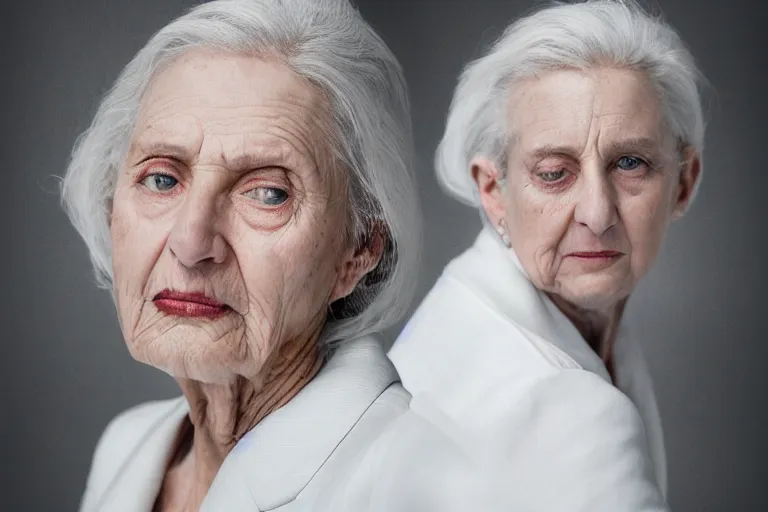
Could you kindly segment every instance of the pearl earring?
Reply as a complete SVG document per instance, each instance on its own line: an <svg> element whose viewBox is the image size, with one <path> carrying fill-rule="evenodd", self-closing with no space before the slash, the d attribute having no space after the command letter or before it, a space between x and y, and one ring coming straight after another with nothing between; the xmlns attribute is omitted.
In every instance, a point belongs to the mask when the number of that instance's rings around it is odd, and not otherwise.
<svg viewBox="0 0 768 512"><path fill-rule="evenodd" d="M511 245L510 239L507 233L505 219L501 219L497 228L498 233L501 238L503 244L508 247Z"/></svg>

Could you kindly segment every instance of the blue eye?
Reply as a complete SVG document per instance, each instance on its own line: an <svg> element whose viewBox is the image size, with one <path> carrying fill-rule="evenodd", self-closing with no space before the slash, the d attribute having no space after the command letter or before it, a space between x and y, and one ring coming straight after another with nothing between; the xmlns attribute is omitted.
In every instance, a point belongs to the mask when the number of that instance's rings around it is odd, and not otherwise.
<svg viewBox="0 0 768 512"><path fill-rule="evenodd" d="M287 192L281 189L269 187L257 187L243 194L268 206L277 206L283 204L289 197Z"/></svg>
<svg viewBox="0 0 768 512"><path fill-rule="evenodd" d="M622 170L627 171L631 171L637 169L641 165L645 163L644 161L636 157L630 156L622 156L617 162L617 167Z"/></svg>
<svg viewBox="0 0 768 512"><path fill-rule="evenodd" d="M169 191L178 184L178 180L170 175L157 173L148 175L140 182L151 191L160 193Z"/></svg>

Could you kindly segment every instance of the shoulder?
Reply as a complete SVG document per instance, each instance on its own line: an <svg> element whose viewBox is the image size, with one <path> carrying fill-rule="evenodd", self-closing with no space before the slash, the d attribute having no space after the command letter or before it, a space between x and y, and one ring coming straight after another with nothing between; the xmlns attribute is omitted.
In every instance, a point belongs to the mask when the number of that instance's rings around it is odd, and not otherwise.
<svg viewBox="0 0 768 512"><path fill-rule="evenodd" d="M524 376L511 374L499 377L487 383L486 393L475 405L475 411L488 411L482 416L515 420L532 420L545 419L549 415L556 414L571 418L570 425L580 418L589 417L621 418L628 423L642 422L640 416L631 400L612 384L593 372L582 369L549 368L545 371L534 372Z"/></svg>
<svg viewBox="0 0 768 512"><path fill-rule="evenodd" d="M392 421L403 412L408 410L411 396L399 381L390 385L380 394L363 415L361 419L374 414L383 414L386 418L381 418L386 422Z"/></svg>
<svg viewBox="0 0 768 512"><path fill-rule="evenodd" d="M99 497L116 477L121 468L149 432L181 404L181 398L148 402L132 407L118 415L109 422L98 440L87 479L86 489L83 499L83 506Z"/></svg>
<svg viewBox="0 0 768 512"><path fill-rule="evenodd" d="M371 451L373 447L382 445L382 440L392 435L403 416L408 412L411 395L397 382L390 385L374 400L356 420L340 442L336 445L321 469L315 474L314 485L325 476L332 476L350 470L355 467L359 459Z"/></svg>
<svg viewBox="0 0 768 512"><path fill-rule="evenodd" d="M502 392L488 398L487 407L496 408L495 423L479 429L483 436L478 445L485 461L507 480L520 483L515 488L516 496L509 498L524 504L544 499L550 510L666 510L666 504L654 474L643 423L639 413L629 398L609 383L593 373L583 370L561 370L531 382L508 405L495 405L494 401L505 397ZM557 493L546 492L552 488L558 489Z"/></svg>
<svg viewBox="0 0 768 512"><path fill-rule="evenodd" d="M589 371L581 369L551 369L547 371L532 372L522 375L512 373L484 381L482 392L472 393L472 404L467 404L462 415L453 414L442 406L442 402L429 393L415 394L409 406L423 417L434 418L431 423L451 426L458 433L454 437L471 445L467 449L481 454L490 461L507 459L510 453L524 454L528 449L541 455L541 450L551 450L553 456L575 450L594 449L596 453L614 453L613 461L629 461L623 454L642 457L637 463L646 464L647 442L642 418L634 403L628 397L609 382ZM528 444L531 439L539 443Z"/></svg>

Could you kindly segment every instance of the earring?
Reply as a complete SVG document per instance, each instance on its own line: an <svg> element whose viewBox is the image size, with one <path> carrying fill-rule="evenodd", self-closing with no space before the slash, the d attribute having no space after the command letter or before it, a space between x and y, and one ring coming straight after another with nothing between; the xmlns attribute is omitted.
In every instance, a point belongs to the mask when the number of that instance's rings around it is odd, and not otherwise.
<svg viewBox="0 0 768 512"><path fill-rule="evenodd" d="M498 233L501 238L502 242L506 247L510 247L511 243L509 236L506 229L506 224L504 219L501 219L497 228Z"/></svg>

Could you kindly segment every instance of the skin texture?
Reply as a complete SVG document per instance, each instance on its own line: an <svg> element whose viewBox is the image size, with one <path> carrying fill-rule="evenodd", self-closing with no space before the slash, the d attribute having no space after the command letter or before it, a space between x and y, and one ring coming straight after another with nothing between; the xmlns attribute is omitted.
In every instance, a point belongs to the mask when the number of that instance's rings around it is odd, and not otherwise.
<svg viewBox="0 0 768 512"><path fill-rule="evenodd" d="M628 296L653 263L671 221L684 213L700 171L700 159L693 149L684 149L681 155L676 139L665 128L661 105L651 84L641 72L609 68L594 68L588 71L556 70L520 81L510 92L508 166L505 180L493 162L479 156L471 162L472 175L479 189L483 206L490 221L508 234L510 244L534 285L547 293L608 363L612 341ZM618 251L621 255L608 259L585 259L572 255L576 252Z"/></svg>
<svg viewBox="0 0 768 512"><path fill-rule="evenodd" d="M179 435L178 449L168 469L155 510L197 510L226 455L240 438L270 412L287 402L314 376L322 361L317 344L330 303L351 293L359 280L379 262L383 242L377 237L365 248L352 247L344 235L348 211L346 174L331 157L327 104L316 89L275 60L192 50L156 75L142 101L140 116L116 187L111 218L115 299L122 330L132 357L167 372L177 380L190 406L189 422ZM165 289L183 292L200 292L230 308L222 315L210 318L181 316L160 311L152 298Z"/></svg>

